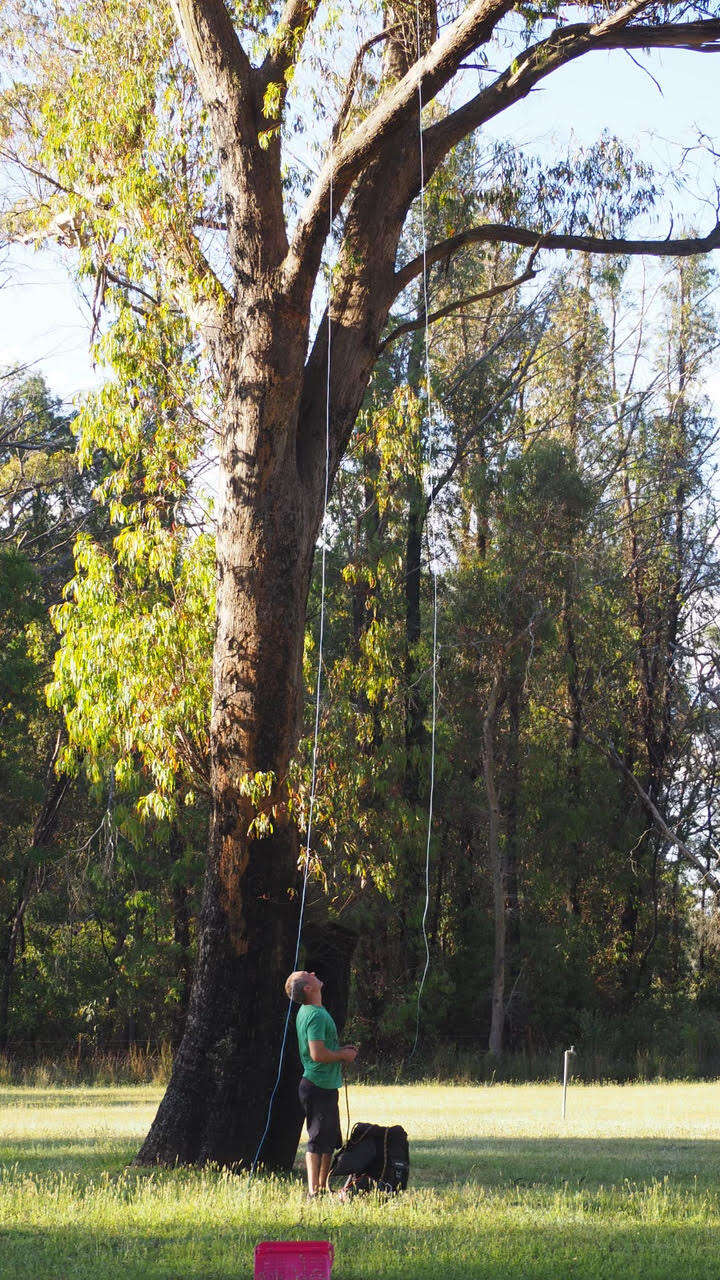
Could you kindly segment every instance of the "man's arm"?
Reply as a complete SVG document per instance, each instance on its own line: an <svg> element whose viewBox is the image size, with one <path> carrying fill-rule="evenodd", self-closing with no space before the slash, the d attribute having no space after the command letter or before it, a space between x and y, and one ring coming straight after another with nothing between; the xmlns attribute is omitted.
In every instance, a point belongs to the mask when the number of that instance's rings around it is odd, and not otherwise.
<svg viewBox="0 0 720 1280"><path fill-rule="evenodd" d="M357 1056L358 1050L356 1046L349 1045L343 1046L338 1050L329 1050L323 1040L308 1040L308 1047L312 1062L323 1063L343 1062L348 1063L353 1062Z"/></svg>

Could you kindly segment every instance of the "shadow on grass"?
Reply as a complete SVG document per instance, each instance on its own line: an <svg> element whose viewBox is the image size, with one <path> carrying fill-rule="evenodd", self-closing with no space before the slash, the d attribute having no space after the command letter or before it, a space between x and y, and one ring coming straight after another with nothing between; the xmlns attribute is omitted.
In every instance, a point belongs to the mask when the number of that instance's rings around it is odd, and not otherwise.
<svg viewBox="0 0 720 1280"><path fill-rule="evenodd" d="M0 1107L34 1109L68 1109L93 1107L117 1108L157 1107L160 1095L160 1090L151 1091L151 1087L134 1085L124 1087L118 1086L91 1086L68 1089L61 1086L45 1089L37 1087L19 1087L8 1089L0 1089ZM141 1090L147 1090L146 1096L142 1096ZM122 1096L124 1091L126 1095L132 1091L132 1096Z"/></svg>
<svg viewBox="0 0 720 1280"><path fill-rule="evenodd" d="M562 1187L595 1189L622 1186L627 1180L641 1187L668 1178L674 1186L688 1188L720 1188L720 1140L692 1140L617 1138L605 1139L571 1138L514 1139L484 1138L413 1140L411 1144L411 1187L442 1189L457 1183L471 1183L497 1190L527 1187L557 1189ZM21 1173L43 1177L61 1172L91 1181L102 1173L118 1174L132 1161L141 1141L118 1141L84 1138L82 1134L44 1140L36 1137L13 1140L0 1134L0 1178L16 1165ZM301 1160L297 1161L296 1172L301 1170Z"/></svg>
<svg viewBox="0 0 720 1280"><path fill-rule="evenodd" d="M720 1186L720 1140L679 1140L667 1138L571 1138L499 1138L414 1140L411 1145L411 1164L414 1183L428 1186L468 1180L495 1188L544 1185L554 1189L564 1185L594 1187L622 1184L626 1180L649 1183L668 1177L676 1184L690 1186Z"/></svg>
<svg viewBox="0 0 720 1280"><path fill-rule="evenodd" d="M335 1246L334 1280L545 1280L572 1276L574 1280L676 1280L683 1276L698 1280L716 1280L719 1260L716 1221L707 1225L674 1221L666 1223L544 1220L496 1221L486 1214L458 1223L440 1213L424 1223L394 1225L391 1212L386 1223L355 1218L352 1205L343 1216L318 1222L283 1223L279 1234L276 1220L259 1214L251 1222L204 1227L201 1222L186 1229L143 1235L141 1225L129 1222L123 1231L92 1231L78 1224L45 1230L0 1226L0 1252L3 1280L60 1280L71 1275L76 1280L174 1280L232 1280L251 1275L254 1244L265 1238L330 1238Z"/></svg>
<svg viewBox="0 0 720 1280"><path fill-rule="evenodd" d="M140 1145L140 1140L131 1144L125 1143L83 1140L82 1135L75 1139L68 1137L60 1139L9 1140L0 1133L0 1180L8 1169L17 1166L21 1174L45 1176L62 1172L68 1175L82 1175L91 1179L99 1174L120 1172L131 1161Z"/></svg>

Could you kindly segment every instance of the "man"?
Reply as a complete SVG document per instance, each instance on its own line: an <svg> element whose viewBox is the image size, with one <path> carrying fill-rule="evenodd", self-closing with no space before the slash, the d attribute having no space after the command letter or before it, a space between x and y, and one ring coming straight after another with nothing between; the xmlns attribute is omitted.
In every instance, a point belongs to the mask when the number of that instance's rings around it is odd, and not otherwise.
<svg viewBox="0 0 720 1280"><path fill-rule="evenodd" d="M314 972L296 971L289 976L285 985L286 995L301 1006L298 1012L296 1026L303 1075L299 1087L299 1095L306 1117L308 1137L306 1156L308 1195L312 1198L327 1189L327 1182L333 1151L342 1144L339 1115L339 1089L342 1083L341 1063L352 1063L358 1055L357 1046L348 1045L340 1046L335 1022L322 1003L322 983Z"/></svg>

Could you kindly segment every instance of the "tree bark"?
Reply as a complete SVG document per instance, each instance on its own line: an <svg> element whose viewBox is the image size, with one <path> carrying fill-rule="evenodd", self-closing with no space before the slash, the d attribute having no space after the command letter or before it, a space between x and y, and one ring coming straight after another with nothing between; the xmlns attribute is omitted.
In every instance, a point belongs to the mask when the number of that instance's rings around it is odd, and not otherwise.
<svg viewBox="0 0 720 1280"><path fill-rule="evenodd" d="M515 654L513 666L507 685L508 729L506 802L504 806L506 815L505 890L507 925L507 940L510 948L515 951L519 942L519 887L518 880L519 838L518 823L520 807L520 747L521 701L523 681L523 671L519 664L519 654Z"/></svg>
<svg viewBox="0 0 720 1280"><path fill-rule="evenodd" d="M291 967L298 914L296 887L299 850L297 830L287 811L286 773L299 736L302 686L301 669L306 605L315 539L319 522L318 483L305 485L298 474L293 426L297 421L304 350L295 323L284 322L266 293L246 306L254 320L241 359L231 367L222 445L223 488L217 541L218 583L211 746L213 813L200 923L199 952L185 1031L165 1097L137 1163L215 1161L230 1165L246 1164L254 1157L262 1132L287 1010L283 982ZM267 1164L290 1164L297 1142L283 1131L282 1117L290 1096L287 1087L280 1087L262 1157ZM247 781L258 773L266 776L270 793L260 804L273 824L271 835L252 830L258 807L247 794Z"/></svg>

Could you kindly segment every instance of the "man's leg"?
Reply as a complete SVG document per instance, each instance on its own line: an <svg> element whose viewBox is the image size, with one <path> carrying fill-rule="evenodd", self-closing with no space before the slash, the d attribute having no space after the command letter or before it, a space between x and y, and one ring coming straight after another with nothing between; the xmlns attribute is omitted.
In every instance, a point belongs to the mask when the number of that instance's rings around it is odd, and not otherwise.
<svg viewBox="0 0 720 1280"><path fill-rule="evenodd" d="M308 1193L312 1196L327 1189L327 1182L334 1149L341 1144L337 1090L326 1090L311 1085L308 1089L308 1082L303 1081L301 1087L301 1098L305 1104L308 1134L308 1149L306 1153L306 1162L308 1185Z"/></svg>
<svg viewBox="0 0 720 1280"><path fill-rule="evenodd" d="M328 1168L330 1156L329 1158L308 1150L306 1153L306 1165L307 1171L308 1191L310 1195L316 1195L320 1186L324 1186L327 1176L327 1170L325 1173L325 1180L322 1179L322 1162L328 1159Z"/></svg>
<svg viewBox="0 0 720 1280"><path fill-rule="evenodd" d="M339 1090L328 1091L324 1109L323 1144L325 1149L321 1158L319 1177L319 1190L326 1190L328 1178L334 1150L342 1145L342 1141L339 1116Z"/></svg>
<svg viewBox="0 0 720 1280"><path fill-rule="evenodd" d="M320 1157L319 1173L318 1190L324 1190L327 1188L327 1183L332 1157L332 1153L327 1153Z"/></svg>

